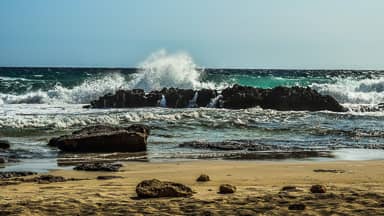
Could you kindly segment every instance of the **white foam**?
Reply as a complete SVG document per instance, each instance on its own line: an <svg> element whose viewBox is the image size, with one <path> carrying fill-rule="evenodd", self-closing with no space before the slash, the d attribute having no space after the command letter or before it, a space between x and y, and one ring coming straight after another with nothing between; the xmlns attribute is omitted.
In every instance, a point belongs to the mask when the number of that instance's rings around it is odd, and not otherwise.
<svg viewBox="0 0 384 216"><path fill-rule="evenodd" d="M202 72L198 70L196 65L190 55L184 52L169 54L164 50L161 50L150 55L148 58L138 65L140 69L138 73L134 75L134 79L130 83L130 88L140 88L146 91L155 90L159 90L165 87L173 87L187 89L214 88L218 88L219 86L211 82L202 82Z"/></svg>
<svg viewBox="0 0 384 216"><path fill-rule="evenodd" d="M319 92L319 93L333 96L340 103L348 105L349 104L367 104L376 105L380 103L384 102L384 77L380 77L382 78L377 78L357 80L350 78L337 78L334 83L320 84L313 84L310 86Z"/></svg>
<svg viewBox="0 0 384 216"><path fill-rule="evenodd" d="M67 88L60 85L56 85L53 89L46 91L37 91L24 94L20 95L6 94L0 94L0 99L3 103L8 104L45 104L43 103L52 104L82 104L87 103L100 97L108 93L114 93L116 90L127 87L125 79L122 75L117 73L114 73L98 79L86 80L81 84L72 88Z"/></svg>

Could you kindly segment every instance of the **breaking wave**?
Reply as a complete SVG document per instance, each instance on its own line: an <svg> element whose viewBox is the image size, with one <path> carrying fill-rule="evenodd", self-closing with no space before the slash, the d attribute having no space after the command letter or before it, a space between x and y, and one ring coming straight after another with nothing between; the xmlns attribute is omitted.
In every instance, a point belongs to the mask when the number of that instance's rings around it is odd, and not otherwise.
<svg viewBox="0 0 384 216"><path fill-rule="evenodd" d="M338 102L354 110L371 110L377 108L377 104L384 103L384 77L380 77L376 78L369 78L358 80L351 78L336 78L335 82L331 83L319 84L313 84L310 86L322 94L329 95L333 96Z"/></svg>
<svg viewBox="0 0 384 216"><path fill-rule="evenodd" d="M42 91L42 90L21 94L20 95L0 93L0 104L19 104L23 103L28 104L53 104L57 103L74 104L85 104L102 96L109 93L113 93L119 89L129 89L140 88L147 91L154 90L159 90L165 87L188 88L196 89L205 88L224 88L225 84L220 85L213 82L206 82L202 81L202 77L203 71L198 70L196 65L188 54L182 53L168 54L166 51L162 50L152 54L145 60L139 64L139 69L137 73L133 74L133 77L127 77L119 73L113 73L97 79L92 79L86 80L81 84L72 88L65 87L59 84L55 85L52 90Z"/></svg>
<svg viewBox="0 0 384 216"><path fill-rule="evenodd" d="M159 90L165 87L174 87L187 89L214 88L218 88L219 86L212 82L202 82L202 71L198 70L198 66L194 62L190 55L186 53L182 53L168 54L165 50L161 50L154 53L137 66L140 68L138 72L130 83L130 86L134 88L140 88L147 91L154 90Z"/></svg>
<svg viewBox="0 0 384 216"><path fill-rule="evenodd" d="M100 79L89 80L85 80L82 84L73 88L67 88L60 85L56 85L53 89L46 91L37 91L23 94L19 95L0 93L0 103L11 104L45 104L43 103L52 104L57 103L80 104L88 103L92 100L94 100L99 97L108 93L112 93L121 88L123 88L126 83L125 78L120 74L111 74L107 75Z"/></svg>

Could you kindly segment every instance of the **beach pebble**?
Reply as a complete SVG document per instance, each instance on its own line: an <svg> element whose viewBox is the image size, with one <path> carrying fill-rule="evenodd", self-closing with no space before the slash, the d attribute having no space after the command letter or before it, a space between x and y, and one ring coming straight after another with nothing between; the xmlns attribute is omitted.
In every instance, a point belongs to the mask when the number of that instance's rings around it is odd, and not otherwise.
<svg viewBox="0 0 384 216"><path fill-rule="evenodd" d="M209 176L205 174L201 174L196 180L198 182L205 182L210 181L210 177Z"/></svg>
<svg viewBox="0 0 384 216"><path fill-rule="evenodd" d="M0 149L9 149L10 148L10 144L9 141L5 140L0 140Z"/></svg>
<svg viewBox="0 0 384 216"><path fill-rule="evenodd" d="M219 193L222 194L228 194L235 193L236 191L236 187L232 185L228 184L223 184L221 185L220 185L219 189Z"/></svg>
<svg viewBox="0 0 384 216"><path fill-rule="evenodd" d="M74 167L74 170L91 171L104 171L115 172L119 171L119 170L122 166L122 164L103 163L92 163L90 164L81 164L77 166Z"/></svg>
<svg viewBox="0 0 384 216"><path fill-rule="evenodd" d="M312 185L310 189L311 192L314 193L326 193L326 187L323 185Z"/></svg>
<svg viewBox="0 0 384 216"><path fill-rule="evenodd" d="M299 203L295 204L293 204L289 205L288 209L291 210L305 210L306 207L305 204Z"/></svg>
<svg viewBox="0 0 384 216"><path fill-rule="evenodd" d="M139 198L148 198L169 197L187 197L192 196L193 192L191 188L182 184L178 183L163 181L162 181L155 179L151 179L153 180L145 180L140 183L136 186L136 192Z"/></svg>

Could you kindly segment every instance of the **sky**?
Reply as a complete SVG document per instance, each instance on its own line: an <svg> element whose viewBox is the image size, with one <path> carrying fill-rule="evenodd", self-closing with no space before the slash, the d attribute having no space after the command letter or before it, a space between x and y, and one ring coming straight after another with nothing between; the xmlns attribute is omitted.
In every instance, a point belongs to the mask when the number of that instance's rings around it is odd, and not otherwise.
<svg viewBox="0 0 384 216"><path fill-rule="evenodd" d="M133 67L157 50L165 49L172 53L181 51L189 53L200 67L261 68L318 69L384 69L384 0L378 0L111 0L0 0L0 66L69 66L92 67Z"/></svg>

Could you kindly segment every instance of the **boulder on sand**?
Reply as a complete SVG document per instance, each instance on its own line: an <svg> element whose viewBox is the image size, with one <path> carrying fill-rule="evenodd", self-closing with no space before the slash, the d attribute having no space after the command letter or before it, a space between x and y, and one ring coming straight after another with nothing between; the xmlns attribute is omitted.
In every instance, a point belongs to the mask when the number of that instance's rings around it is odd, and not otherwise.
<svg viewBox="0 0 384 216"><path fill-rule="evenodd" d="M104 125L98 125L94 126L90 126L74 132L70 135L65 135L57 138L53 138L49 141L48 145L57 147L64 152L137 152L146 151L147 139L149 135L150 131L149 127L145 125L132 125L128 127L119 127Z"/></svg>
<svg viewBox="0 0 384 216"><path fill-rule="evenodd" d="M139 198L149 198L170 197L189 197L193 195L193 192L191 188L182 184L178 183L164 181L156 180L158 179L153 179L151 180L145 180L138 184L136 188L136 192Z"/></svg>

